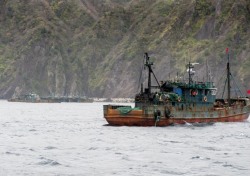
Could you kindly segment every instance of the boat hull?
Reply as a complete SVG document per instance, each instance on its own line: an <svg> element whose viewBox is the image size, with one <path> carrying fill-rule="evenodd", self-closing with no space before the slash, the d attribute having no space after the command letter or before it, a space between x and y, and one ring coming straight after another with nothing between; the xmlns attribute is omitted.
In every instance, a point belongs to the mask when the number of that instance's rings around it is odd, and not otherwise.
<svg viewBox="0 0 250 176"><path fill-rule="evenodd" d="M126 117L128 118L120 117L105 117L109 125L116 126L167 126L177 124L196 123L206 123L225 122L240 122L244 121L248 118L248 114L240 114L238 115L233 116L229 117L213 118L198 118L186 119L182 118L178 119L174 118L164 119L160 119L157 123L154 119L150 118L146 118L140 117L142 118L132 117Z"/></svg>
<svg viewBox="0 0 250 176"><path fill-rule="evenodd" d="M109 125L116 126L159 126L163 127L164 126L168 126L176 124L197 123L205 123L228 122L240 122L244 121L248 118L249 114L249 112L245 110L249 108L232 109L230 110L224 109L209 111L208 114L209 117L204 116L204 115L204 111L201 115L203 115L203 116L198 116L199 113L194 114L194 112L191 113L196 117L183 117L174 115L171 117L164 117L163 112L161 116L156 117L153 113L149 114L145 113L145 110L131 110L129 113L125 114L121 114L118 110L113 108L115 106L107 106L105 107L104 108L104 117L109 124ZM185 116L184 115L184 114L188 114L190 112L184 112L179 115Z"/></svg>

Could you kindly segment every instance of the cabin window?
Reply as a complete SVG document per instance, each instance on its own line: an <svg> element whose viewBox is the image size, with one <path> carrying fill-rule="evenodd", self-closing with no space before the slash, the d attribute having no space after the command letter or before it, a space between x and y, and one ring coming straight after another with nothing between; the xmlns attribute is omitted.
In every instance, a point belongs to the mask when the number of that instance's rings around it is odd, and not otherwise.
<svg viewBox="0 0 250 176"><path fill-rule="evenodd" d="M217 91L218 90L212 90L211 93L212 95L216 95Z"/></svg>
<svg viewBox="0 0 250 176"><path fill-rule="evenodd" d="M205 95L206 97L209 93L209 90L205 90Z"/></svg>
<svg viewBox="0 0 250 176"><path fill-rule="evenodd" d="M202 95L205 95L205 90L203 89L202 91L201 89Z"/></svg>

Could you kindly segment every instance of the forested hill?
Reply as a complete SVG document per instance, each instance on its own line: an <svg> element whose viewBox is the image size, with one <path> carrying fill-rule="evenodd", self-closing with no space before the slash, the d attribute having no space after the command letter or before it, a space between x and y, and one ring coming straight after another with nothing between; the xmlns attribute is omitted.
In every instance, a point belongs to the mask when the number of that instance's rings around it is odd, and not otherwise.
<svg viewBox="0 0 250 176"><path fill-rule="evenodd" d="M100 97L133 97L138 90L140 73L144 52L148 52L155 63L154 68L155 73L159 80L174 79L176 75L181 76L186 71L185 65L188 61L201 63L197 68L197 78L206 79L206 74L205 70L207 61L214 80L216 84L221 83L221 75L226 67L225 47L230 48L230 58L232 65L232 73L235 77L236 82L242 84L244 88L250 88L250 0L245 0L0 0L0 98L10 98L14 93L19 94L34 92L42 96L52 95L57 96L62 95Z"/></svg>

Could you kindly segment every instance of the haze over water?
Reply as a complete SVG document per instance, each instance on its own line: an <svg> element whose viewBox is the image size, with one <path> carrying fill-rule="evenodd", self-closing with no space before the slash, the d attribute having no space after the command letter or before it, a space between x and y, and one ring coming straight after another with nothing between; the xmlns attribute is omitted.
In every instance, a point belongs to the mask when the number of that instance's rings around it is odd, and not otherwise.
<svg viewBox="0 0 250 176"><path fill-rule="evenodd" d="M212 125L200 126L187 125L164 127L114 127L105 125L107 123L102 114L102 103L53 103L49 104L45 103L40 104L26 103L12 103L0 100L0 176L14 176L18 175L23 176L31 175L42 176L83 176L81 175L105 176L114 175L119 176L186 175L190 176L194 175L199 176L233 176L240 175L245 176L250 175L250 125L249 120L242 123L216 123Z"/></svg>

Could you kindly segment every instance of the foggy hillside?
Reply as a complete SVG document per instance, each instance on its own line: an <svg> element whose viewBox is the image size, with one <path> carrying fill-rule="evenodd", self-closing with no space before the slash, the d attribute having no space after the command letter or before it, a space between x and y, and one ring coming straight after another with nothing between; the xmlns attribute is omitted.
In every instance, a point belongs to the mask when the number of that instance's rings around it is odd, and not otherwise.
<svg viewBox="0 0 250 176"><path fill-rule="evenodd" d="M181 80L186 70L185 65L189 62L199 62L196 79L207 80L206 63L207 62L214 82L221 88L223 82L220 76L226 68L226 62L225 47L230 49L230 61L232 65L232 73L243 90L250 89L250 0L244 0L125 0L27 0L0 0L0 98L9 98L15 93L20 94L34 92L42 96L52 95L57 96L64 95L98 97L133 97L138 91L139 79L143 61L143 53L147 51L154 62L154 71L159 80L176 79L177 73Z"/></svg>

